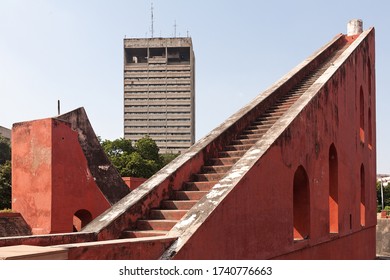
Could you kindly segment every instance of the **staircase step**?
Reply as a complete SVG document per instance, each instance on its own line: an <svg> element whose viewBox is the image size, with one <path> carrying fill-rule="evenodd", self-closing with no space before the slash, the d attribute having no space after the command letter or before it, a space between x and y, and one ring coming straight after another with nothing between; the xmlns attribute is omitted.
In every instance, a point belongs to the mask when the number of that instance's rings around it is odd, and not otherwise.
<svg viewBox="0 0 390 280"><path fill-rule="evenodd" d="M246 129L253 129L251 128L257 129L263 126L269 125L273 125L274 124L276 120L270 119L261 119L261 118L257 120L256 119L255 124L253 124Z"/></svg>
<svg viewBox="0 0 390 280"><path fill-rule="evenodd" d="M198 174L194 174L194 181L218 181L226 174L224 173L202 173Z"/></svg>
<svg viewBox="0 0 390 280"><path fill-rule="evenodd" d="M150 212L150 218L153 219L160 219L175 220L179 220L189 211L187 210L168 210L156 209L152 209Z"/></svg>
<svg viewBox="0 0 390 280"><path fill-rule="evenodd" d="M180 220L138 220L137 223L137 229L140 230L159 230L168 231Z"/></svg>
<svg viewBox="0 0 390 280"><path fill-rule="evenodd" d="M239 140L246 139L257 139L257 140L261 138L265 133L265 132L263 133L259 133L247 134L243 134L239 136Z"/></svg>
<svg viewBox="0 0 390 280"><path fill-rule="evenodd" d="M260 134L262 135L266 133L269 129L268 126L266 129L265 127L257 128L257 129L251 126L250 130L249 128L243 131L241 135L239 136L250 135L256 134Z"/></svg>
<svg viewBox="0 0 390 280"><path fill-rule="evenodd" d="M241 150L239 151L222 151L218 153L219 157L242 157L246 152L245 150Z"/></svg>
<svg viewBox="0 0 390 280"><path fill-rule="evenodd" d="M136 238L145 237L162 236L166 235L168 232L169 231L155 230L126 230L122 232L121 238Z"/></svg>
<svg viewBox="0 0 390 280"><path fill-rule="evenodd" d="M284 108L275 106L270 108L269 108L267 112L273 113L275 114L279 114L283 115L287 110Z"/></svg>
<svg viewBox="0 0 390 280"><path fill-rule="evenodd" d="M236 145L229 145L225 147L226 152L227 151L231 151L244 150L246 151L250 149L253 145L249 144L238 144Z"/></svg>
<svg viewBox="0 0 390 280"><path fill-rule="evenodd" d="M198 201L199 200L165 200L161 202L161 208L166 209L172 209L187 210L191 209Z"/></svg>
<svg viewBox="0 0 390 280"><path fill-rule="evenodd" d="M284 113L282 112L276 112L268 110L264 113L264 116L269 116L276 119L276 120L280 118Z"/></svg>
<svg viewBox="0 0 390 280"><path fill-rule="evenodd" d="M260 133L264 133L270 129L266 125L258 123L251 124L253 125L247 127L243 132L243 134L249 134ZM273 124L277 121L273 121L272 124Z"/></svg>
<svg viewBox="0 0 390 280"><path fill-rule="evenodd" d="M232 165L215 165L209 166L207 165L202 167L202 173L225 173L229 171L231 169Z"/></svg>
<svg viewBox="0 0 390 280"><path fill-rule="evenodd" d="M213 165L232 165L237 162L240 158L241 157L221 157L219 158L212 158L208 160L208 164ZM235 143L239 145L243 143Z"/></svg>
<svg viewBox="0 0 390 280"><path fill-rule="evenodd" d="M254 124L260 124L264 121L277 121L280 117L278 116L266 114L263 114L262 116L256 119L253 123Z"/></svg>
<svg viewBox="0 0 390 280"><path fill-rule="evenodd" d="M285 105L292 106L296 101L297 100L293 100L289 101L278 101L274 104L277 105Z"/></svg>
<svg viewBox="0 0 390 280"><path fill-rule="evenodd" d="M237 139L232 141L232 145L253 145L259 140L257 139Z"/></svg>
<svg viewBox="0 0 390 280"><path fill-rule="evenodd" d="M205 181L203 182L185 182L183 185L183 190L194 191L209 191L217 182L218 181L214 181L208 182L209 181Z"/></svg>
<svg viewBox="0 0 390 280"><path fill-rule="evenodd" d="M199 200L203 197L209 192L207 191L175 191L173 195L173 198L179 200Z"/></svg>

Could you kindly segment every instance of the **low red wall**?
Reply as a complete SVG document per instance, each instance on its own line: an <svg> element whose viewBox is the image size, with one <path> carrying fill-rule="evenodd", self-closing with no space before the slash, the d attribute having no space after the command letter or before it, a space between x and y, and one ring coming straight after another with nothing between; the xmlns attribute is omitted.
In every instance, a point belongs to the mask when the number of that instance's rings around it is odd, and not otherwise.
<svg viewBox="0 0 390 280"><path fill-rule="evenodd" d="M68 259L73 260L157 260L162 254L172 243L177 238L159 237L153 237L151 238L143 238L138 240L134 239L123 239L108 241L85 243L64 245L59 247L68 249Z"/></svg>
<svg viewBox="0 0 390 280"><path fill-rule="evenodd" d="M6 212L0 212L0 237L14 236L31 235L31 230L23 218L20 213Z"/></svg>
<svg viewBox="0 0 390 280"><path fill-rule="evenodd" d="M129 188L130 190L134 190L135 189L145 182L148 179L144 178L128 177L122 177L122 178L126 184Z"/></svg>

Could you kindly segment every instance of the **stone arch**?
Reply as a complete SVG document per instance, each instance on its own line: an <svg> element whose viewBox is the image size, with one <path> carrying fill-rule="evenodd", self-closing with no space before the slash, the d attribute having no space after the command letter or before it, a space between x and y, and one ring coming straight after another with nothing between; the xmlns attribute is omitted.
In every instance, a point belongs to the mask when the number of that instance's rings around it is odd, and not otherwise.
<svg viewBox="0 0 390 280"><path fill-rule="evenodd" d="M92 215L88 210L84 209L79 209L81 210L76 211L73 216L73 231L79 231L85 226L92 221Z"/></svg>
<svg viewBox="0 0 390 280"><path fill-rule="evenodd" d="M293 234L294 240L300 240L309 238L310 230L310 197L309 182L308 177L306 171L301 164L297 169L294 175L293 184Z"/></svg>
<svg viewBox="0 0 390 280"><path fill-rule="evenodd" d="M366 189L365 176L365 169L363 164L361 164L360 173L360 224L361 226L365 226L366 220L366 197L365 193Z"/></svg>
<svg viewBox="0 0 390 280"><path fill-rule="evenodd" d="M365 134L364 127L365 123L364 104L364 94L362 86L360 88L360 101L359 105L360 109L359 114L360 112L360 123L359 121L360 127L360 140L363 144L365 141Z"/></svg>
<svg viewBox="0 0 390 280"><path fill-rule="evenodd" d="M368 63L367 61L368 67L368 89L369 97L371 97L372 91L372 76L371 61L369 56L368 59Z"/></svg>
<svg viewBox="0 0 390 280"><path fill-rule="evenodd" d="M338 224L339 220L338 199L338 160L337 151L335 145L331 144L329 151L329 202L328 200L329 206L329 233L339 233L339 228Z"/></svg>
<svg viewBox="0 0 390 280"><path fill-rule="evenodd" d="M368 111L368 144L369 148L372 148L372 136L373 138L372 132L373 134L372 129L372 121L371 108L369 108Z"/></svg>

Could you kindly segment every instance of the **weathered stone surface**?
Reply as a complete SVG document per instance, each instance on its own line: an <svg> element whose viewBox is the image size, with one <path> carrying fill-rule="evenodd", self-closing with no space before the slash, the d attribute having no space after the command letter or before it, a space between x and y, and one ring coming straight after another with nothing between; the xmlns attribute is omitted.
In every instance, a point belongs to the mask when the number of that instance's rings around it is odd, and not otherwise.
<svg viewBox="0 0 390 280"><path fill-rule="evenodd" d="M20 236L31 235L31 230L24 219L23 218L19 213L0 213L0 237L15 236Z"/></svg>

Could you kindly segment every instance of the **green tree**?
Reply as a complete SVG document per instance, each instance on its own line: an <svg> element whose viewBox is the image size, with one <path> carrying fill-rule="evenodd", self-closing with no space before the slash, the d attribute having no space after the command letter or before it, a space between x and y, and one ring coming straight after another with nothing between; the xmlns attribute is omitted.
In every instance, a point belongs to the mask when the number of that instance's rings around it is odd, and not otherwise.
<svg viewBox="0 0 390 280"><path fill-rule="evenodd" d="M382 209L382 205L381 188L381 181L379 180L376 185L377 197L377 209L379 213ZM390 207L390 184L386 186L383 186L383 190L384 204L385 207L388 206Z"/></svg>
<svg viewBox="0 0 390 280"><path fill-rule="evenodd" d="M148 178L155 174L159 170L178 155L160 155L158 145L148 136L146 136L135 142L134 147L131 141L121 138L112 141L108 140L102 141L101 144L104 150L112 163L123 177L131 176L132 177L137 177Z"/></svg>
<svg viewBox="0 0 390 280"><path fill-rule="evenodd" d="M11 153L11 149L10 144L8 140L0 136L0 210L11 207Z"/></svg>
<svg viewBox="0 0 390 280"><path fill-rule="evenodd" d="M142 157L143 158L147 160L151 160L156 162L160 162L161 160L159 154L159 149L157 145L154 140L152 140L149 136L145 136L136 142L135 145L137 151Z"/></svg>
<svg viewBox="0 0 390 280"><path fill-rule="evenodd" d="M11 150L9 140L1 136L0 137L0 164L3 164L7 161L11 159Z"/></svg>
<svg viewBox="0 0 390 280"><path fill-rule="evenodd" d="M119 138L112 141L108 140L106 140L101 143L104 150L108 156L113 157L121 155L125 153L130 154L135 151L135 149L132 145L132 144L131 140L127 140L123 138Z"/></svg>
<svg viewBox="0 0 390 280"><path fill-rule="evenodd" d="M5 163L0 165L0 210L7 208L11 208L11 163L10 161L6 161Z"/></svg>
<svg viewBox="0 0 390 280"><path fill-rule="evenodd" d="M163 166L167 165L169 163L177 157L178 157L179 154L167 153L169 154L162 154L160 155L162 162Z"/></svg>

